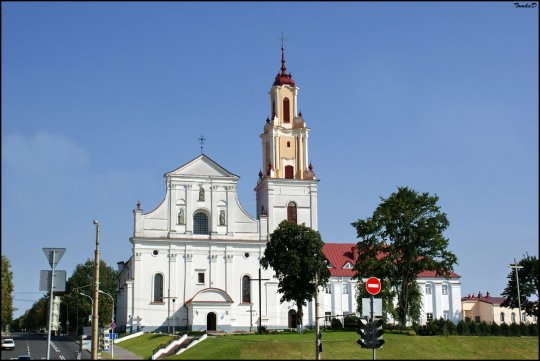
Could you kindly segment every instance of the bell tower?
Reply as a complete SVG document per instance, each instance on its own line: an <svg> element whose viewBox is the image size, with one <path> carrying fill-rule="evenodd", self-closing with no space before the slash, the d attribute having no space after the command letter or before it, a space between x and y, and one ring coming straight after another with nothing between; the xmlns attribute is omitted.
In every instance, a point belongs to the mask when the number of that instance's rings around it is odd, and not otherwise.
<svg viewBox="0 0 540 361"><path fill-rule="evenodd" d="M276 76L269 92L270 100L270 115L266 120L263 132L260 136L262 145L262 165L256 190L257 194L257 216L267 216L270 234L284 218L297 223L303 223L307 226L317 230L317 180L308 157L308 136L310 131L302 114L298 109L298 90L291 74L287 72L284 47L281 46L281 68Z"/></svg>

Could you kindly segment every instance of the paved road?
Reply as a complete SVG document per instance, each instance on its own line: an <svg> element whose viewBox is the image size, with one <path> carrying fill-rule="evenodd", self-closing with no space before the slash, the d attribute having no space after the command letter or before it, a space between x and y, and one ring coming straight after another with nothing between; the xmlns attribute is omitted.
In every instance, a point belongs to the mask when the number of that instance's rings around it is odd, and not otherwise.
<svg viewBox="0 0 540 361"><path fill-rule="evenodd" d="M12 333L10 337L14 339L15 343L15 350L2 350L0 355L2 360L8 360L24 354L29 354L33 360L47 359L47 335L42 335L37 333L23 332L19 333ZM71 338L64 336L51 336L50 359L53 360L71 360L75 358L79 346Z"/></svg>

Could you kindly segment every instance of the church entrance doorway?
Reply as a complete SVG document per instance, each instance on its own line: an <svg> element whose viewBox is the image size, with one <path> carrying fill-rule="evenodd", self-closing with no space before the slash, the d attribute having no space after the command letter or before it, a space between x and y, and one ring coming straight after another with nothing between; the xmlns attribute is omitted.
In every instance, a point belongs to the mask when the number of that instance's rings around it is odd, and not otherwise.
<svg viewBox="0 0 540 361"><path fill-rule="evenodd" d="M216 314L213 312L209 312L207 316L207 331L216 331Z"/></svg>
<svg viewBox="0 0 540 361"><path fill-rule="evenodd" d="M297 328L297 314L295 310L291 309L288 313L288 327L291 328Z"/></svg>

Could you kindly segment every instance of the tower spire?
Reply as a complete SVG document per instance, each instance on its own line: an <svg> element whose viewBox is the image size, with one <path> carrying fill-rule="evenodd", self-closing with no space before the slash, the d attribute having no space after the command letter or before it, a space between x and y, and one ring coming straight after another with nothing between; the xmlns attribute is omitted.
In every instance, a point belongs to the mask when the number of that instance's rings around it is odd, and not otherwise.
<svg viewBox="0 0 540 361"><path fill-rule="evenodd" d="M281 74L282 76L286 76L286 70L285 60L284 51L284 47L282 44L281 51L282 49L281 68Z"/></svg>
<svg viewBox="0 0 540 361"><path fill-rule="evenodd" d="M284 85L286 84L291 86L295 86L295 83L293 79L291 73L287 74L287 70L286 65L284 51L284 42L286 38L284 36L282 32L280 37L281 43L281 50L282 54L281 59L281 66L280 71L276 76L273 86L280 85Z"/></svg>

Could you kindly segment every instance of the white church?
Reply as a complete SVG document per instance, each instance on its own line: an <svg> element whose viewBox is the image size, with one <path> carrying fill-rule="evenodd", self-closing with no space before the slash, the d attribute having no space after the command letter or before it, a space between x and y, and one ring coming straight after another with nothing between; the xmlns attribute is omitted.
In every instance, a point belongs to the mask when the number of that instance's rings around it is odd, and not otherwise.
<svg viewBox="0 0 540 361"><path fill-rule="evenodd" d="M256 217L249 215L242 206L237 195L237 184L239 177L215 162L204 154L165 174L166 192L163 202L145 214L138 203L134 212L134 230L131 238L132 254L127 262L119 262L119 286L116 315L117 328L121 331L134 332L142 330L170 332L174 330L213 331L229 332L255 330L259 323L268 329L296 328L296 304L281 302L273 269L263 270L259 263L270 235L283 219L317 229L317 180L309 160L308 145L309 129L297 107L298 88L286 68L283 47L280 70L270 90L270 114L260 138L262 147L262 167L256 187ZM355 256L338 255L342 247L327 242L325 248L332 276L326 290L319 293L319 315L331 315L357 314L356 297L356 280L352 280L351 262ZM426 317L440 318L444 315L457 322L461 314L461 304L433 298L425 310ZM433 278L429 280L430 284L447 284L450 300L461 299L459 275L454 276L450 280ZM309 328L315 325L314 302L309 302L304 309L303 325ZM350 251L350 243L343 252Z"/></svg>

